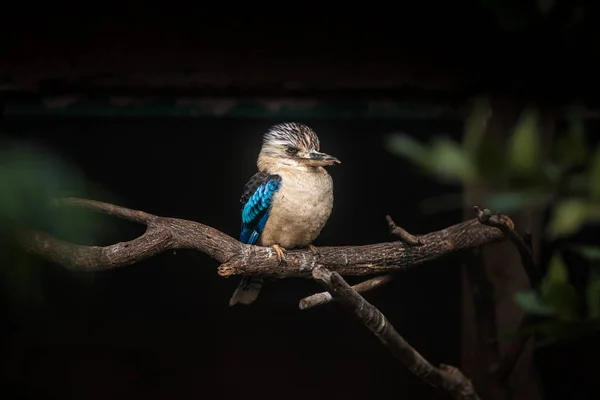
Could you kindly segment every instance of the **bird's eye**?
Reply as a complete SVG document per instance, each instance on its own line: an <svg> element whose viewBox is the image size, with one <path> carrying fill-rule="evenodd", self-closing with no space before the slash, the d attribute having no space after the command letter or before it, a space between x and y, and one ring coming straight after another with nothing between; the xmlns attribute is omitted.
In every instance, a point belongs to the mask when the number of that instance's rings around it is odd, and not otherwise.
<svg viewBox="0 0 600 400"><path fill-rule="evenodd" d="M298 149L295 148L290 146L286 148L286 153L290 155L294 155L298 153Z"/></svg>

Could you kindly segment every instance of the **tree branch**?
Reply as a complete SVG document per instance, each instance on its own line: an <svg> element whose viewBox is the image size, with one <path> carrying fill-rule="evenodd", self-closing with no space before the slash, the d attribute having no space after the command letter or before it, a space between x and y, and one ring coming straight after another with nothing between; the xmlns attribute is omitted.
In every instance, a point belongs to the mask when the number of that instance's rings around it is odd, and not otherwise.
<svg viewBox="0 0 600 400"><path fill-rule="evenodd" d="M358 293L350 287L340 275L323 267L316 267L312 272L312 276L331 294L333 298L357 316L366 327L373 332L383 345L389 349L395 357L407 367L410 371L423 380L433 386L448 391L455 399L479 399L472 384L457 367L446 365L434 366L415 350L394 328L380 311L368 302Z"/></svg>
<svg viewBox="0 0 600 400"><path fill-rule="evenodd" d="M477 217L481 223L497 228L503 231L506 237L511 241L518 251L520 255L522 264L528 277L531 286L533 287L540 282L539 272L533 258L533 253L530 242L531 238L529 234L526 234L525 237L521 236L515 229L514 224L508 217L498 214L492 214L490 210L481 210L478 206L473 206Z"/></svg>
<svg viewBox="0 0 600 400"><path fill-rule="evenodd" d="M225 277L236 275L267 276L278 278L301 277L309 278L314 267L320 264L343 275L373 275L412 268L451 253L473 248L503 240L506 234L500 229L480 223L478 219L473 219L418 237L419 246L408 246L400 241L357 246L320 247L317 255L308 250L294 250L286 252L286 261L280 264L272 248L247 245L213 228L196 222L173 218L162 217L114 205L91 200L68 198L55 201L54 206L77 206L148 225L146 232L138 238L104 247L77 245L63 241L43 232L23 229L15 233L16 237L25 250L74 270L90 271L111 269L133 264L168 250L191 249L204 253L223 264L218 267L218 274Z"/></svg>
<svg viewBox="0 0 600 400"><path fill-rule="evenodd" d="M358 293L363 293L381 286L393 280L394 275L386 274L369 279L352 286L351 288ZM299 306L300 310L304 310L331 302L333 298L329 292L320 292L304 298L300 301Z"/></svg>
<svg viewBox="0 0 600 400"><path fill-rule="evenodd" d="M411 347L394 329L380 312L361 297L357 291L367 291L393 280L391 275L381 275L356 285L354 291L339 275L369 275L406 270L451 253L479 247L506 239L506 229L483 223L481 216L438 231L415 237L399 227L387 216L390 233L400 237L401 241L359 246L320 247L317 253L308 250L296 250L288 251L284 262L280 262L271 248L247 245L211 227L192 221L158 216L106 203L83 199L68 198L56 200L52 205L57 207L72 206L81 207L147 225L145 233L133 240L102 247L77 245L63 241L43 232L21 228L15 232L17 240L25 250L74 270L92 271L111 269L133 264L168 250L191 249L203 252L221 263L218 269L219 274L226 277L234 275L267 276L278 278L301 277L317 279L330 293L320 293L304 299L300 306L305 309L337 299L354 312L392 352L401 361L414 373L432 385L446 390L459 399L479 399L471 383L456 367L442 365L436 368ZM505 223L513 224L508 217L500 216ZM487 210L479 213L491 213Z"/></svg>
<svg viewBox="0 0 600 400"><path fill-rule="evenodd" d="M391 216L386 215L386 220L388 224L389 233L394 236L398 237L409 245L414 246L419 246L423 244L419 238L411 234L401 227L397 226ZM364 281L351 287L359 293L363 293L384 285L390 282L394 279L395 275L389 274L386 275L378 276ZM300 310L305 310L317 306L327 304L333 300L332 296L327 292L321 292L302 299L299 304Z"/></svg>
<svg viewBox="0 0 600 400"><path fill-rule="evenodd" d="M514 229L514 224L506 222L503 216L493 215L487 210L481 210L475 206L474 208L478 218L482 223L499 228L504 231L507 236L517 249L520 255L522 264L528 277L531 288L537 286L540 282L539 271L534 260L533 256L531 235L527 233L522 236ZM495 364L491 366L490 373L494 375L498 382L505 383L510 376L532 335L519 335L511 341L503 357ZM519 331L534 321L534 317L523 315L519 324Z"/></svg>
<svg viewBox="0 0 600 400"><path fill-rule="evenodd" d="M401 227L396 225L396 224L390 215L386 215L386 220L388 223L388 227L390 234L397 237L401 240L412 246L420 246L425 244L419 237L411 234Z"/></svg>

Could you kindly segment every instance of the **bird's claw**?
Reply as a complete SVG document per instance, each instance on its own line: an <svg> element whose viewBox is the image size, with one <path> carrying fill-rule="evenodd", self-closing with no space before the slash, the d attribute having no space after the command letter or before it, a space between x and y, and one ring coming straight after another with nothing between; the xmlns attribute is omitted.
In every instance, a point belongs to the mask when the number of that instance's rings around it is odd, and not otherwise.
<svg viewBox="0 0 600 400"><path fill-rule="evenodd" d="M314 245L310 244L306 247L316 256L319 256L320 254L318 250Z"/></svg>
<svg viewBox="0 0 600 400"><path fill-rule="evenodd" d="M272 248L273 248L277 255L277 257L280 263L284 263L285 261L285 254L286 250L280 246L278 245L273 245Z"/></svg>

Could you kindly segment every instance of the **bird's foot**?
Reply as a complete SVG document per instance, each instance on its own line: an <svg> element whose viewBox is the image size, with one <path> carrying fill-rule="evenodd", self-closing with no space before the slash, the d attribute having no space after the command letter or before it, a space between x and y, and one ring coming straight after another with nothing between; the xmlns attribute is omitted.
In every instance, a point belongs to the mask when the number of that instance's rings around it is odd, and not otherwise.
<svg viewBox="0 0 600 400"><path fill-rule="evenodd" d="M310 244L306 247L316 256L320 256L320 254L318 250L314 245Z"/></svg>
<svg viewBox="0 0 600 400"><path fill-rule="evenodd" d="M275 251L277 255L277 257L280 263L286 262L285 261L285 254L286 250L280 246L278 245L275 245L271 246Z"/></svg>

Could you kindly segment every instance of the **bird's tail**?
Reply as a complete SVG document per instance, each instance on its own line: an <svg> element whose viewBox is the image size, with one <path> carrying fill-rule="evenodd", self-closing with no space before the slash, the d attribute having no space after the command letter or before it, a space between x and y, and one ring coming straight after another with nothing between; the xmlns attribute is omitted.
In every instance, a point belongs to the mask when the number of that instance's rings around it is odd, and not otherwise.
<svg viewBox="0 0 600 400"><path fill-rule="evenodd" d="M232 306L239 302L239 303L243 304L248 305L255 301L262 287L263 282L263 278L243 276L241 281L237 288L233 294L229 302L229 305Z"/></svg>

